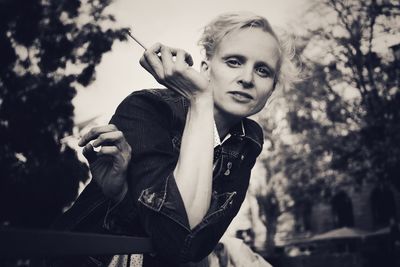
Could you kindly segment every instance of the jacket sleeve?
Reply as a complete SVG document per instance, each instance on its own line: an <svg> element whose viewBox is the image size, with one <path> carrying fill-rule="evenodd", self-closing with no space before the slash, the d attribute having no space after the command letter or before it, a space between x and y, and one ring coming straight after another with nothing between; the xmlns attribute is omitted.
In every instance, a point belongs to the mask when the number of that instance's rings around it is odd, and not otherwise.
<svg viewBox="0 0 400 267"><path fill-rule="evenodd" d="M138 93L133 93L120 104L110 122L123 132L125 137L132 148L132 156L128 171L128 192L120 205L131 205L139 215L140 221L146 233L152 240L153 246L157 254L171 261L175 261L180 258L180 253L185 239L190 233L189 223L182 199L176 184L173 174L179 155L173 148L171 128L171 111L166 103L160 99L148 94Z"/></svg>

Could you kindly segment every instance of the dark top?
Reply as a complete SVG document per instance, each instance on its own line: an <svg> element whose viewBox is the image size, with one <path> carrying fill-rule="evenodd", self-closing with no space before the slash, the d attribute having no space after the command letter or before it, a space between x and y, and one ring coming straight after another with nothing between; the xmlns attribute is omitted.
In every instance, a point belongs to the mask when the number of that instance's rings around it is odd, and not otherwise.
<svg viewBox="0 0 400 267"><path fill-rule="evenodd" d="M120 104L110 122L123 132L126 139L132 148L132 157L128 171L128 193L121 202L115 203L105 197L95 182L91 182L82 193L74 205L55 225L59 229L133 235L138 236L147 236L151 238L155 252L153 256L145 255L144 265L154 266L156 261L163 262L160 266L166 266L166 262L175 265L182 262L199 261L211 252L237 213L245 197L249 182L250 173L257 157L262 150L263 138L262 130L256 122L246 118L230 130L231 136L220 145L214 149L213 193L210 207L205 217L194 229L190 229L184 205L174 179L173 173L179 156L180 144L189 104L187 100L170 90L162 89L135 91Z"/></svg>

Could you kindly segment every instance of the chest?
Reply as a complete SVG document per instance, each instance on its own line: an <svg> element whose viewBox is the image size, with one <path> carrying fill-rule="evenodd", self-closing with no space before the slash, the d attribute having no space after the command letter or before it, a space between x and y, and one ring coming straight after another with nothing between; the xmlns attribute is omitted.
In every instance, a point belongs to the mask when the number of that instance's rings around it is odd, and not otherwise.
<svg viewBox="0 0 400 267"><path fill-rule="evenodd" d="M241 137L233 136L220 145L214 148L213 163L213 191L220 193L239 191L247 187L249 177L247 175L250 171L248 161L251 160L251 145ZM181 140L181 133L176 133L172 138L172 143L175 153L179 155Z"/></svg>

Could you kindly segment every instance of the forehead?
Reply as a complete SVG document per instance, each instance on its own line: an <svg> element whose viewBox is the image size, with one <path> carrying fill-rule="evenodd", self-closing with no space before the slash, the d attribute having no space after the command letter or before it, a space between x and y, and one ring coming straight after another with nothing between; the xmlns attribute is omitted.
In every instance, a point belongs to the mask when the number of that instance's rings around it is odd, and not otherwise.
<svg viewBox="0 0 400 267"><path fill-rule="evenodd" d="M274 36L260 28L251 27L232 31L223 38L218 45L216 51L216 55L220 56L231 55L240 55L256 62L264 62L275 69L280 56L279 45Z"/></svg>

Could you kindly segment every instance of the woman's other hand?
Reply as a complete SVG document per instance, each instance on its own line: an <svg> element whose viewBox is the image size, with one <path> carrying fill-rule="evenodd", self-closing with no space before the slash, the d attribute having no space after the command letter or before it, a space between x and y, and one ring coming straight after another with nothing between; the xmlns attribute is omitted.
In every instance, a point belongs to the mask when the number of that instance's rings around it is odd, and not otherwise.
<svg viewBox="0 0 400 267"><path fill-rule="evenodd" d="M115 125L111 124L92 128L89 132L82 137L78 144L83 147L83 154L88 161L92 177L102 189L105 195L117 200L124 196L127 190L126 172L131 158L131 148L121 131L119 131ZM99 152L95 152L95 148L99 148Z"/></svg>
<svg viewBox="0 0 400 267"><path fill-rule="evenodd" d="M212 91L208 88L209 82L204 76L192 68L193 60L190 54L181 49L171 48L156 42L156 44L146 50L140 60L140 64L161 84L175 91L190 100L192 100L203 95L212 95Z"/></svg>

